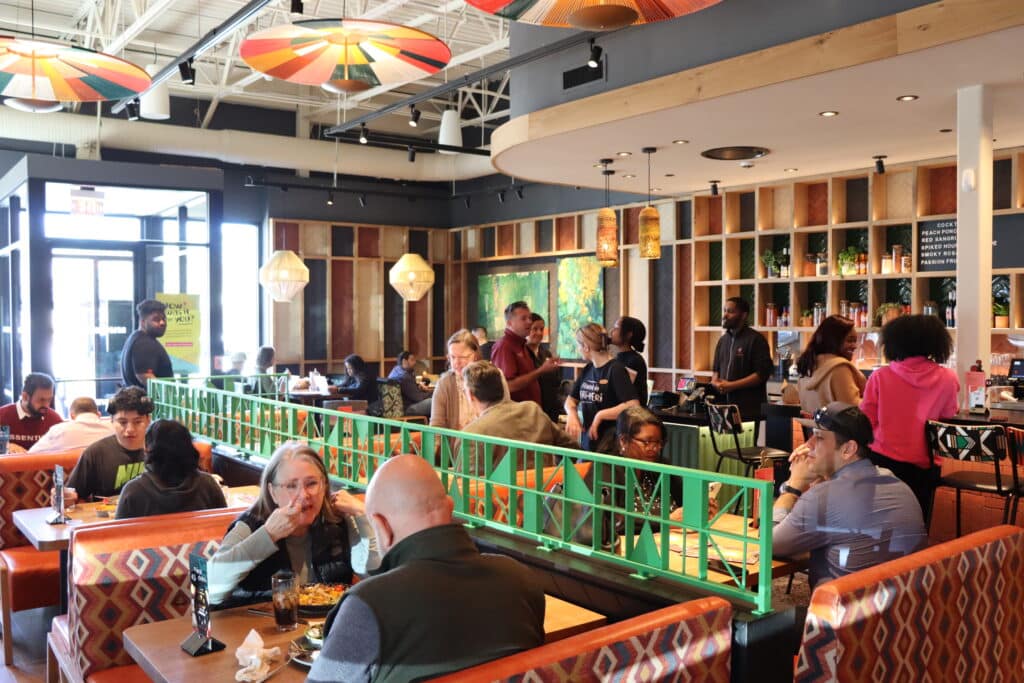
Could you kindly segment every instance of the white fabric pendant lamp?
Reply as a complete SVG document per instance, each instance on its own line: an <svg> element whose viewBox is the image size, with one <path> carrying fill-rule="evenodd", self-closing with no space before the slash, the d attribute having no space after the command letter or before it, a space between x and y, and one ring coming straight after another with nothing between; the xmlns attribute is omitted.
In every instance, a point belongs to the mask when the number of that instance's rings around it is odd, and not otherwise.
<svg viewBox="0 0 1024 683"><path fill-rule="evenodd" d="M438 143L442 145L457 147L463 146L459 112L454 109L447 109L443 111L440 126ZM453 155L458 153L453 151L439 150L441 154L449 155Z"/></svg>
<svg viewBox="0 0 1024 683"><path fill-rule="evenodd" d="M309 283L309 270L297 254L289 250L278 250L273 253L268 261L260 268L259 275L260 284L269 291L276 302L290 302Z"/></svg>
<svg viewBox="0 0 1024 683"><path fill-rule="evenodd" d="M151 120L166 120L170 118L170 109L168 84L166 80L151 88L140 97L140 117ZM157 74L161 68L155 63L145 66L146 73L151 77Z"/></svg>
<svg viewBox="0 0 1024 683"><path fill-rule="evenodd" d="M392 287L407 301L419 301L432 287L435 281L435 275L431 266L419 254L411 253L405 253L389 271L389 281Z"/></svg>

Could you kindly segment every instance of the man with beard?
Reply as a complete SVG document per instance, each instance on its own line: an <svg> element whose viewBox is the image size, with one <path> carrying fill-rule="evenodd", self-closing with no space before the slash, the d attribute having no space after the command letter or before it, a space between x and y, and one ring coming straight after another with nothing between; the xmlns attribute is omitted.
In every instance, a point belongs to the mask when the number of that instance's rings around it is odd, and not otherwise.
<svg viewBox="0 0 1024 683"><path fill-rule="evenodd" d="M722 397L717 403L737 405L744 420L761 420L762 406L767 400L766 383L772 371L772 360L768 344L764 337L748 325L749 303L740 297L732 297L727 300L723 309L722 323L725 333L719 340L715 352L711 384Z"/></svg>
<svg viewBox="0 0 1024 683"><path fill-rule="evenodd" d="M157 340L164 335L166 328L165 304L159 301L148 299L141 302L136 306L140 327L130 335L123 348L120 361L122 377L125 386L135 386L145 389L149 379L171 377L173 373L171 362L167 351Z"/></svg>
<svg viewBox="0 0 1024 683"><path fill-rule="evenodd" d="M54 381L50 376L40 373L30 373L25 379L20 400L0 408L0 426L6 426L9 430L9 442L28 450L56 424L62 422L62 418L50 408L54 394Z"/></svg>

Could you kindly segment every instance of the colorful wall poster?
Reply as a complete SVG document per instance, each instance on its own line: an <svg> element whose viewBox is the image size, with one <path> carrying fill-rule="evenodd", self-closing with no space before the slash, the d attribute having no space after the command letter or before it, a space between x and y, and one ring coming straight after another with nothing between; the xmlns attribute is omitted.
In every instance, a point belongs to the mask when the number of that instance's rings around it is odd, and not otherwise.
<svg viewBox="0 0 1024 683"><path fill-rule="evenodd" d="M175 375L198 373L199 366L201 334L200 295L186 294L156 293L156 299L167 305L166 311L167 325L165 334L160 340L169 354Z"/></svg>
<svg viewBox="0 0 1024 683"><path fill-rule="evenodd" d="M602 268L594 256L561 259L558 264L557 279L558 292L557 303L557 357L566 359L579 358L575 336L576 330L592 322L604 325L604 293Z"/></svg>
<svg viewBox="0 0 1024 683"><path fill-rule="evenodd" d="M525 301L533 311L548 319L548 298L549 294L548 272L543 271L482 275L478 276L478 323L486 326L490 338L496 340L502 335L505 328L504 310L507 305L516 301Z"/></svg>

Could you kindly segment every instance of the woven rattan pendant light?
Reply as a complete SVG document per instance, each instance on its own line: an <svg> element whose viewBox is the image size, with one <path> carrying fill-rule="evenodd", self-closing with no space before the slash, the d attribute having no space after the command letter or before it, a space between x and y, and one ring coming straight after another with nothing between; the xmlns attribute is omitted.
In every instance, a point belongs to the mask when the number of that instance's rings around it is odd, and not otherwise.
<svg viewBox="0 0 1024 683"><path fill-rule="evenodd" d="M647 180L648 196L647 206L641 210L639 218L639 254L642 259L659 259L661 255L660 238L660 218L658 210L652 206L651 193L651 155L658 150L654 147L644 147L642 151L647 154L648 168Z"/></svg>
<svg viewBox="0 0 1024 683"><path fill-rule="evenodd" d="M596 258L602 267L618 267L618 254L619 248L617 215L615 211L609 207L610 201L610 177L616 172L607 167L613 160L603 158L600 162L603 167L602 173L605 179L605 207L598 212L597 243L596 248Z"/></svg>

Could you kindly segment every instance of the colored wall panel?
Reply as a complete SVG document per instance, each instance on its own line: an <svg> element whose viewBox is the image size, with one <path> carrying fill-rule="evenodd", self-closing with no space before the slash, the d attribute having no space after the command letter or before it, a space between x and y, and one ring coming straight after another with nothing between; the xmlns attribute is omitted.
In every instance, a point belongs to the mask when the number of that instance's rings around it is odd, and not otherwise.
<svg viewBox="0 0 1024 683"><path fill-rule="evenodd" d="M340 261L336 260L331 262L331 358L341 358L354 352L354 303L353 292L354 263L350 261Z"/></svg>

